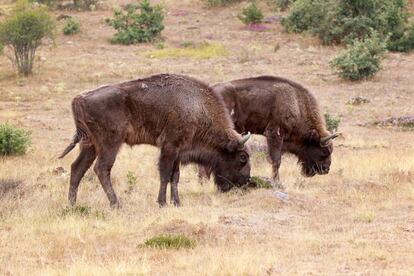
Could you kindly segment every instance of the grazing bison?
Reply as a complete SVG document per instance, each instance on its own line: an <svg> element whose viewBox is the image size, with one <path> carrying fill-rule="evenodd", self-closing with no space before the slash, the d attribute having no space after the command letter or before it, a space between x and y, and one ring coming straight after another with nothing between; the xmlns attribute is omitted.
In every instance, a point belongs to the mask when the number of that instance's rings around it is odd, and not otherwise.
<svg viewBox="0 0 414 276"><path fill-rule="evenodd" d="M79 181L97 157L94 169L109 200L111 207L118 207L118 201L111 184L110 173L119 149L124 142L130 145L147 144L159 147L161 151L159 162L160 188L157 202L162 206L166 206L166 194L167 184L171 182L171 202L178 207L180 203L177 187L179 179L179 164L193 162L211 167L213 171L215 181L220 191L227 191L235 185L244 185L250 179L250 169L249 154L244 145L250 135L242 136L236 132L223 102L207 85L197 80L184 76L168 74L161 74L142 79L133 80L114 85L104 86L77 96L73 99L72 108L76 129L76 133L73 140L59 158L62 158L80 142L80 154L71 167L70 187L68 198L71 205L75 205Z"/></svg>
<svg viewBox="0 0 414 276"><path fill-rule="evenodd" d="M212 89L223 98L230 113L237 131L241 133L246 131L266 136L267 140L269 155L273 168L273 179L279 181L278 171L280 166L282 153L288 152L297 156L304 175L310 177L316 174L327 174L330 168L333 146L331 140L337 137L337 134L330 134L325 127L325 121L322 115L316 99L306 88L292 81L282 78L270 76L261 76L253 78L241 79L212 85ZM209 177L211 170L207 167L199 166L199 177Z"/></svg>

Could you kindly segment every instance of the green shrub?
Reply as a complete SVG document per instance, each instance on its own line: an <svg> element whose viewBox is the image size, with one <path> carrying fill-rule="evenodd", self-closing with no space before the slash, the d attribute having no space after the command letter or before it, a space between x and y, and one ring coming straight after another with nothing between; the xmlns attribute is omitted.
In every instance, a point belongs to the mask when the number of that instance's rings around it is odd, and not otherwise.
<svg viewBox="0 0 414 276"><path fill-rule="evenodd" d="M268 0L269 5L270 5L279 9L282 11L288 10L287 9L296 0Z"/></svg>
<svg viewBox="0 0 414 276"><path fill-rule="evenodd" d="M345 51L340 54L335 59L331 61L331 66L336 69L342 78L354 81L368 78L375 74L380 68L380 63L386 50L386 44L379 36L374 33L372 37L364 39L356 39L349 45Z"/></svg>
<svg viewBox="0 0 414 276"><path fill-rule="evenodd" d="M338 129L339 125L341 121L341 118L338 116L333 116L328 113L325 113L324 115L327 129L332 133L336 133Z"/></svg>
<svg viewBox="0 0 414 276"><path fill-rule="evenodd" d="M263 14L259 7L258 8L255 1L253 1L239 13L238 18L245 24L254 24L259 23L261 22L263 18Z"/></svg>
<svg viewBox="0 0 414 276"><path fill-rule="evenodd" d="M144 243L145 246L153 248L159 248L166 249L170 248L174 249L187 248L192 248L195 246L195 242L186 237L187 236L179 235L175 236L171 235L160 235L162 236L157 236L147 240Z"/></svg>
<svg viewBox="0 0 414 276"><path fill-rule="evenodd" d="M161 6L157 5L152 7L148 0L141 0L139 7L130 4L126 8L126 12L119 10L115 11L113 19L106 19L107 23L118 31L110 40L111 43L116 43L128 45L131 44L145 42L149 42L159 35L164 28L163 22L164 16ZM137 12L138 8L141 12Z"/></svg>
<svg viewBox="0 0 414 276"><path fill-rule="evenodd" d="M399 41L407 30L408 14L406 10L406 4L404 0L300 0L296 0L293 4L288 16L281 21L287 31L296 32L301 32L308 31L313 34L318 36L324 44L341 43L349 44L353 39L361 39L370 35L373 29L383 39L388 38L391 46L394 41Z"/></svg>
<svg viewBox="0 0 414 276"><path fill-rule="evenodd" d="M79 21L75 19L69 18L66 22L64 26L63 31L64 35L72 35L78 33L80 30L80 23Z"/></svg>
<svg viewBox="0 0 414 276"><path fill-rule="evenodd" d="M15 61L19 73L26 75L31 74L36 51L41 44L42 39L46 37L53 38L53 34L55 26L54 22L44 7L33 7L25 1L18 1L16 7L11 14L4 22L0 24L0 44L13 46Z"/></svg>
<svg viewBox="0 0 414 276"><path fill-rule="evenodd" d="M127 182L129 186L135 186L137 183L138 178L135 176L133 172L129 171L127 173Z"/></svg>
<svg viewBox="0 0 414 276"><path fill-rule="evenodd" d="M392 51L407 52L413 49L414 49L414 24L412 24L404 34L400 38L393 41L389 41L388 44L388 49Z"/></svg>
<svg viewBox="0 0 414 276"><path fill-rule="evenodd" d="M0 155L20 155L26 153L27 150L31 143L30 132L22 129L16 128L6 123L4 124L0 124Z"/></svg>
<svg viewBox="0 0 414 276"><path fill-rule="evenodd" d="M48 6L48 7L53 9L57 8L60 4L64 2L66 0L30 0L29 2L37 3L42 4Z"/></svg>
<svg viewBox="0 0 414 276"><path fill-rule="evenodd" d="M63 26L63 34L66 35L73 35L80 32L80 22L76 19L70 18L65 21L65 26Z"/></svg>

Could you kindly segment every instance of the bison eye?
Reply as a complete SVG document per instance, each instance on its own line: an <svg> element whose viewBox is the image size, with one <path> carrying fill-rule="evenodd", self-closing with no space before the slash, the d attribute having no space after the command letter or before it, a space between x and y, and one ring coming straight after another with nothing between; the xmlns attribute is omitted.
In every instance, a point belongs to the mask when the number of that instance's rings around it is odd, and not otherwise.
<svg viewBox="0 0 414 276"><path fill-rule="evenodd" d="M241 154L240 157L240 162L243 164L247 163L247 156L243 154Z"/></svg>

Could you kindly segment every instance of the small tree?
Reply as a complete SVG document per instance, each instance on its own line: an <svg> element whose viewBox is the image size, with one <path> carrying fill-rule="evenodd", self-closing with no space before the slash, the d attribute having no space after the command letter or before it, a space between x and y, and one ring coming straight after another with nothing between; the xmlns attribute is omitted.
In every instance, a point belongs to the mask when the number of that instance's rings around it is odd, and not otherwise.
<svg viewBox="0 0 414 276"><path fill-rule="evenodd" d="M253 1L248 5L250 6L245 7L238 16L239 19L245 24L252 24L259 23L261 22L263 18L263 14L260 8L257 6L255 1Z"/></svg>
<svg viewBox="0 0 414 276"><path fill-rule="evenodd" d="M111 43L118 43L127 45L136 43L149 42L159 35L164 28L163 22L164 16L160 5L151 6L148 0L141 0L139 7L129 4L126 9L126 14L124 11L120 10L115 11L113 19L107 19L106 23L118 31L110 40ZM137 9L139 9L140 13L137 13Z"/></svg>
<svg viewBox="0 0 414 276"><path fill-rule="evenodd" d="M0 156L11 155L20 155L26 153L27 150L31 143L30 132L22 129L16 128L6 123L4 124L0 124Z"/></svg>
<svg viewBox="0 0 414 276"><path fill-rule="evenodd" d="M10 46L13 48L15 60L14 61L18 68L18 72L27 75L31 74L35 55L37 49L41 44L42 39L46 37L53 38L53 35L55 24L51 17L48 13L46 8L42 7L34 7L30 5L25 1L18 1L16 7L8 18L4 22L0 24L0 43L6 46Z"/></svg>

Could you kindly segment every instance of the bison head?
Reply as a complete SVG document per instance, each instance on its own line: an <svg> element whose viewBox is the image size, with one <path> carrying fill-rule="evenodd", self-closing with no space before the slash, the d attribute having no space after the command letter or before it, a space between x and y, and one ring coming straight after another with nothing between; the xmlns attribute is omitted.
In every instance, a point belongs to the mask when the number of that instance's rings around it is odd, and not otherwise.
<svg viewBox="0 0 414 276"><path fill-rule="evenodd" d="M327 174L329 171L331 163L331 155L333 150L332 139L336 138L338 135L337 133L323 137L320 137L316 130L312 130L309 136L304 139L301 149L298 154L299 162L302 167L302 174L308 177L311 177L317 174Z"/></svg>
<svg viewBox="0 0 414 276"><path fill-rule="evenodd" d="M241 140L236 142L229 142L226 149L222 152L221 157L217 164L213 169L214 180L217 186L218 190L222 192L226 192L230 190L234 186L238 187L242 186L248 182L250 178L250 166L249 155L248 151L244 145L250 137L250 133L243 136Z"/></svg>

